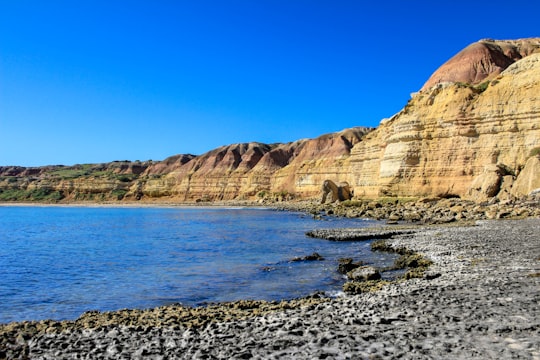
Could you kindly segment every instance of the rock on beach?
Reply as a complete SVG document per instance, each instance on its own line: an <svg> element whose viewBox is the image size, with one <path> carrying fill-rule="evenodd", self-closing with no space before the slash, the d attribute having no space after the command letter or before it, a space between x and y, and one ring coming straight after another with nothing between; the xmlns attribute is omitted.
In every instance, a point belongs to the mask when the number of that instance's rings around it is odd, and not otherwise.
<svg viewBox="0 0 540 360"><path fill-rule="evenodd" d="M173 306L147 310L129 310L122 313L88 313L85 322L49 322L40 327L38 322L0 325L0 358L61 359L82 358L125 359L279 359L286 358L309 359L519 359L540 359L540 219L479 221L475 226L426 227L412 234L397 235L388 240L391 246L408 248L433 260L432 270L441 275L433 278L419 278L388 284L379 291L329 299L307 299L279 303L245 302L218 305L210 312L194 309L188 310ZM193 317L180 317L185 311L192 312Z"/></svg>
<svg viewBox="0 0 540 360"><path fill-rule="evenodd" d="M381 275L378 269L375 268L370 266L361 266L347 273L347 277L351 280L362 281L377 280L381 278Z"/></svg>

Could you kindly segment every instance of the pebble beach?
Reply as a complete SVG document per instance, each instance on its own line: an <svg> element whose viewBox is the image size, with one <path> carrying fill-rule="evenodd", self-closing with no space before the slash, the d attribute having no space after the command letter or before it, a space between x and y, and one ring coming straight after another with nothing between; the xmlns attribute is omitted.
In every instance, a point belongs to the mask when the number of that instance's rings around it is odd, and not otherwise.
<svg viewBox="0 0 540 360"><path fill-rule="evenodd" d="M185 308L178 305L145 310L126 310L108 313L88 312L75 321L43 321L0 324L0 359L284 359L425 359L440 358L463 359L540 359L540 219L530 218L521 220L493 220L477 221L474 225L418 227L415 231L400 233L386 240L391 247L412 249L432 260L428 276L388 284L378 291L329 299L317 296L290 301L276 302L244 301L198 308Z"/></svg>

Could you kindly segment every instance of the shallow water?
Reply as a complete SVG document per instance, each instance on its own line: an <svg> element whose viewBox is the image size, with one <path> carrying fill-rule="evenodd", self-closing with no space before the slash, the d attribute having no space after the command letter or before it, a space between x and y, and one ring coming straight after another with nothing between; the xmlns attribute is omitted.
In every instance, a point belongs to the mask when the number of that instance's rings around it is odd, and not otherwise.
<svg viewBox="0 0 540 360"><path fill-rule="evenodd" d="M338 292L344 280L336 270L338 257L350 257L383 266L393 261L394 255L369 252L370 242L333 242L305 237L305 231L317 228L371 226L377 222L357 219L330 219L318 221L302 214L250 208L118 208L66 207L0 207L0 322L46 319L74 319L87 310L105 311L126 308L145 308L174 303L197 305L213 302L246 299L279 300L305 296L317 291ZM309 255L316 251L324 257L324 261L290 262L291 258Z"/></svg>

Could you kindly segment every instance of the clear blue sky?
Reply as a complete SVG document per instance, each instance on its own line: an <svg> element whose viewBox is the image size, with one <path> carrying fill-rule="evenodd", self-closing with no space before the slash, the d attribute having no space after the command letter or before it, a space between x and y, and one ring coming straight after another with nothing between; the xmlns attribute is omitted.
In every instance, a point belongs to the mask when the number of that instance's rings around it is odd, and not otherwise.
<svg viewBox="0 0 540 360"><path fill-rule="evenodd" d="M359 1L246 0L200 1L55 1L0 0L0 165L36 166L54 164L96 163L117 160L160 160L178 153L200 154L225 144L255 141L270 143L309 138L355 126L377 126L381 119L392 116L406 104L411 92L417 91L440 65L467 45L483 38L508 39L540 36L539 16L540 6L537 1Z"/></svg>

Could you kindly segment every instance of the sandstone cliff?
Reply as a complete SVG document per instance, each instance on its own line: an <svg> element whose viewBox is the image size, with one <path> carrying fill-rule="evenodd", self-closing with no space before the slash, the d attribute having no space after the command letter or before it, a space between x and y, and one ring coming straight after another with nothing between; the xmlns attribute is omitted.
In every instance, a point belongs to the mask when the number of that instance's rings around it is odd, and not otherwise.
<svg viewBox="0 0 540 360"><path fill-rule="evenodd" d="M347 168L343 167L352 147L360 141L362 137L373 129L358 127L320 136L315 139L306 139L284 144L247 143L223 146L199 156L189 155L176 155L159 162L116 162L105 164L90 164L70 166L50 166L35 168L13 167L0 167L0 201L104 201L119 200L178 201L182 202L245 199L267 199L282 200L294 197L309 197L318 195L321 184L326 178L349 180Z"/></svg>
<svg viewBox="0 0 540 360"><path fill-rule="evenodd" d="M419 92L414 95L404 109L390 119L385 121L352 149L350 160L356 194L369 197L385 195L408 196L424 196L428 195L457 196L481 201L498 194L504 176L510 176L509 180L518 175L536 148L540 146L540 39L515 41L523 46L514 52L509 50L514 42L482 41L469 47L441 67ZM464 64L482 64L480 72L462 71ZM508 51L517 61L499 60ZM473 85L487 78L493 79L480 87ZM518 191L523 194L534 190L528 187ZM502 50L496 56L496 47ZM478 51L478 47L489 51Z"/></svg>
<svg viewBox="0 0 540 360"><path fill-rule="evenodd" d="M88 200L92 201L115 200L122 200L127 193L130 187L148 167L152 163L143 162L115 161L110 163L102 164L88 164L69 166L49 166L28 168L15 166L5 167L0 167L0 201L45 201L49 202L68 201L81 201Z"/></svg>
<svg viewBox="0 0 540 360"><path fill-rule="evenodd" d="M293 195L302 197L318 195L320 185L327 177L348 179L348 175L341 165L348 156L351 148L361 140L362 136L372 129L358 127L331 134L327 134L314 139L307 139L285 144L268 144L256 143L236 144L220 147L183 163L179 163L166 174L156 172L160 165L149 167L145 173L146 177L141 183L135 185L130 195L154 198L169 197L180 201L245 199L262 198L271 196L286 198Z"/></svg>
<svg viewBox="0 0 540 360"><path fill-rule="evenodd" d="M159 162L116 162L105 164L42 167L38 168L0 167L0 200L74 201L79 200L207 201L241 199L280 199L317 197L323 180L348 181L358 198L375 198L383 196L418 197L428 196L459 197L482 202L495 196L504 200L527 195L540 187L540 38L507 41L482 40L467 47L440 67L399 113L383 121L377 129L353 128L311 139L305 139L285 144L244 143L224 146L200 155L176 155Z"/></svg>

